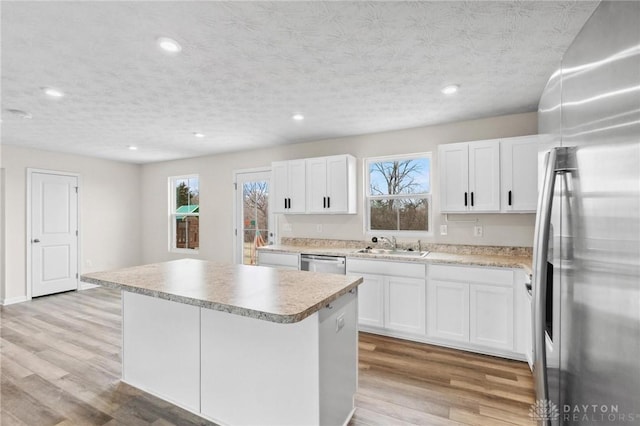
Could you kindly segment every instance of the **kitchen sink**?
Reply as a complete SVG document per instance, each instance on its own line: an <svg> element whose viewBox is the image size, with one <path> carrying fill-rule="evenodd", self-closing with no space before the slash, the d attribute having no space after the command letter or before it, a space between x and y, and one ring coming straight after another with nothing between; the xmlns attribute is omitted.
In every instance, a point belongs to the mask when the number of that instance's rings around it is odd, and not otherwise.
<svg viewBox="0 0 640 426"><path fill-rule="evenodd" d="M374 254L394 256L417 257L425 257L430 253L427 251L418 251L402 249L389 249L367 248L362 249L358 249L355 253L362 254Z"/></svg>

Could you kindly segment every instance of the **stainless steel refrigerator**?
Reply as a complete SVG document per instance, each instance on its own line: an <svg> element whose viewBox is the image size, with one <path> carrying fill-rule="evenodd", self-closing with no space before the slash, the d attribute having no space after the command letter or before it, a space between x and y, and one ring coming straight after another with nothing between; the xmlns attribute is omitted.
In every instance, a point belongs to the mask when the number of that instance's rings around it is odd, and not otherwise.
<svg viewBox="0 0 640 426"><path fill-rule="evenodd" d="M558 71L551 76L539 104L539 132L543 141L539 150L540 189L534 247L534 371L537 399L531 413L540 424L583 425L640 425L640 2L606 1L599 5L563 57Z"/></svg>

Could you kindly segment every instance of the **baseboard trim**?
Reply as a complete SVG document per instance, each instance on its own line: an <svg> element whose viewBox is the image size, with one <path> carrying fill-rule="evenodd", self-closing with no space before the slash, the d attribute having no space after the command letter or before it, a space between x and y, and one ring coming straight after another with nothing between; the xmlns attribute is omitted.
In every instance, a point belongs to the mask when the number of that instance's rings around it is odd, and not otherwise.
<svg viewBox="0 0 640 426"><path fill-rule="evenodd" d="M25 296L20 296L16 297L8 298L0 300L0 304L4 306L10 305L12 304L21 303L26 301L29 299Z"/></svg>
<svg viewBox="0 0 640 426"><path fill-rule="evenodd" d="M80 284L78 290L85 290L100 287L100 286L95 284L84 282L80 282Z"/></svg>

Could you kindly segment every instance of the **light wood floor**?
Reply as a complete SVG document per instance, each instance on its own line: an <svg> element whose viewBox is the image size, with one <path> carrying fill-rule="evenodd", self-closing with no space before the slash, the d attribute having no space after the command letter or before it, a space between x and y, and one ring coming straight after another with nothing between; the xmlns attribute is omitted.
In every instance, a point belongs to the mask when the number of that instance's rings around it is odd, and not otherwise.
<svg viewBox="0 0 640 426"><path fill-rule="evenodd" d="M190 413L120 382L121 308L119 291L98 288L36 299L32 301L0 308L0 422L1 426L20 425L36 426L59 425L152 425L157 426L211 424ZM533 425L528 416L528 409L534 398L532 379L527 364L361 333L359 387L356 402L357 410L349 425L446 425L455 424L478 425Z"/></svg>

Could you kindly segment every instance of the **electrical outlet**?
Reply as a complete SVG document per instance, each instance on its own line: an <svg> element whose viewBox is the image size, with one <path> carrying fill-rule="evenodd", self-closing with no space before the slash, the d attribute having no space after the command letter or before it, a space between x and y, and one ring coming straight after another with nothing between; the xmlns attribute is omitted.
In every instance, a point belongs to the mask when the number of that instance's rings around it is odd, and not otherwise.
<svg viewBox="0 0 640 426"><path fill-rule="evenodd" d="M323 226L322 224L318 224L317 223L316 228L317 233L322 233L323 231Z"/></svg>
<svg viewBox="0 0 640 426"><path fill-rule="evenodd" d="M440 225L440 235L447 235L448 233L448 226L446 225Z"/></svg>
<svg viewBox="0 0 640 426"><path fill-rule="evenodd" d="M483 235L483 227L481 226L474 226L474 237L482 237Z"/></svg>

